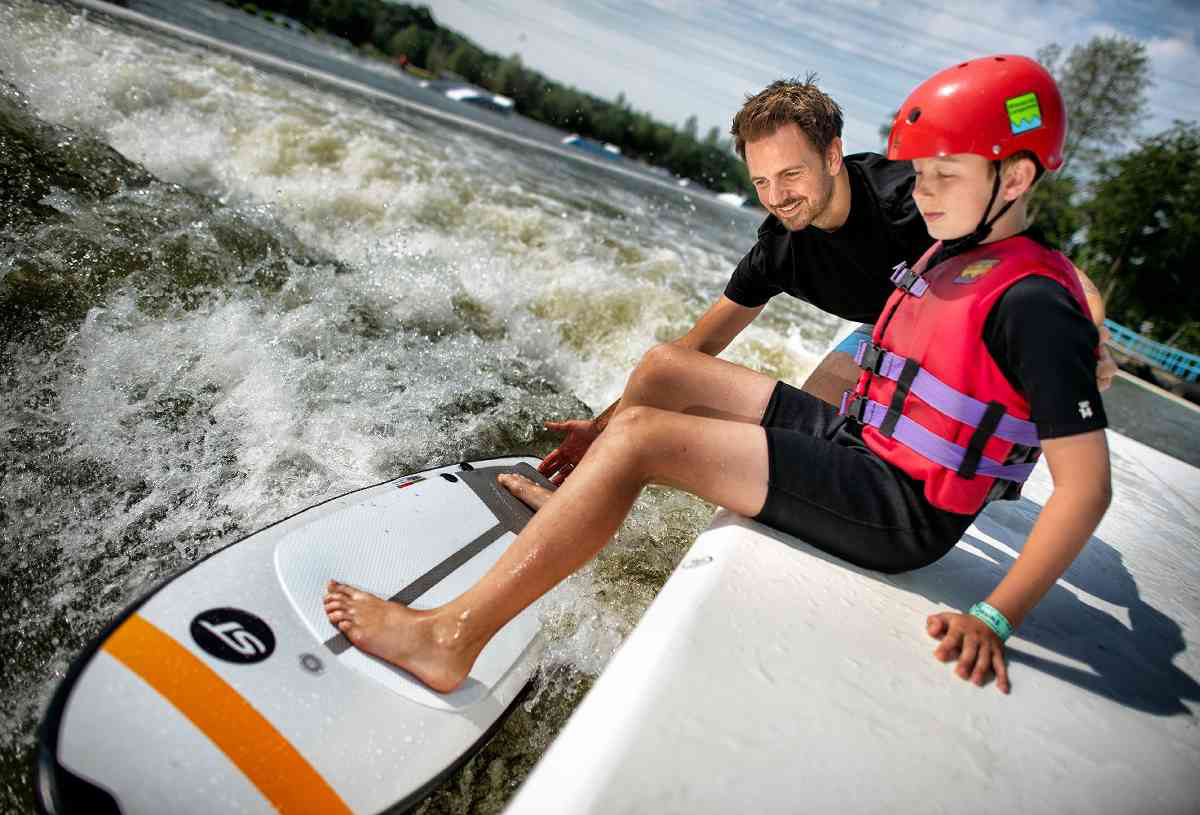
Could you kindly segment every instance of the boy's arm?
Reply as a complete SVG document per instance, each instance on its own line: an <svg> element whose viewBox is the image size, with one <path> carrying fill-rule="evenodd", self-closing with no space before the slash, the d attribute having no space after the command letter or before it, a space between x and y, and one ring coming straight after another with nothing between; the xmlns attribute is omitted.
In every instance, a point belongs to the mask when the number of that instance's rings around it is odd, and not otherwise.
<svg viewBox="0 0 1200 815"><path fill-rule="evenodd" d="M1111 501L1111 482L1108 450L1104 430L1095 430L1087 433L1044 440L1042 446L1054 483L1052 495L1039 515L1025 546L1007 575L986 600L1016 628L1073 561L1101 520ZM957 674L980 686L990 671L996 672L998 689L1007 694L1010 688L1000 638L982 621L967 614L943 613L928 617L927 626L930 635L942 640L934 653L936 658L946 662L958 656Z"/></svg>

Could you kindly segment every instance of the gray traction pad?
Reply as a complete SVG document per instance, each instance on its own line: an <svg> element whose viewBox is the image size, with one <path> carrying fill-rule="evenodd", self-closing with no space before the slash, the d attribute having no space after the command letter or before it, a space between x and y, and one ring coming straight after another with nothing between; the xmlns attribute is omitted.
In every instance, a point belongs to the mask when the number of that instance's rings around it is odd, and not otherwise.
<svg viewBox="0 0 1200 815"><path fill-rule="evenodd" d="M556 487L529 464L523 462L514 466L488 467L460 471L456 476L483 501L498 522L403 588L387 599L407 606L508 532L519 534L534 512L495 482L496 476L505 473L518 473L552 490ZM344 633L340 632L323 643L333 653L338 656L352 646Z"/></svg>

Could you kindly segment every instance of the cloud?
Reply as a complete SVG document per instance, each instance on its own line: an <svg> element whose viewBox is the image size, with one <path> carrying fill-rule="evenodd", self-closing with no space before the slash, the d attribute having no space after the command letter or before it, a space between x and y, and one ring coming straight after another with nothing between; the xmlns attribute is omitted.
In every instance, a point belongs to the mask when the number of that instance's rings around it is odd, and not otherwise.
<svg viewBox="0 0 1200 815"><path fill-rule="evenodd" d="M1200 118L1200 51L1196 44L1198 16L1183 0L1168 4L1146 0L1074 0L1069 4L1027 0L972 0L951 6L930 0L884 3L873 0L843 0L837 3L787 2L779 0L609 0L563 5L549 0L433 0L434 16L500 54L519 50L527 65L582 89L610 98L623 90L634 106L677 124L695 113L702 132L715 125L723 131L745 97L777 78L818 71L822 87L841 103L846 116L846 140L849 150L880 149L878 128L912 88L927 76L961 59L989 53L1032 54L1054 40L1068 50L1096 35L1132 37L1146 43L1155 80L1145 127L1149 133L1164 128L1177 116Z"/></svg>

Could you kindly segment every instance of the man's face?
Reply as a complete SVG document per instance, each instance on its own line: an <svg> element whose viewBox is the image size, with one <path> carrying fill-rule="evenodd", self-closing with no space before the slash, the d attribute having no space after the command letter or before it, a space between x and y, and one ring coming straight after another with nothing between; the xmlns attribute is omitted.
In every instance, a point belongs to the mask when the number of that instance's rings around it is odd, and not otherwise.
<svg viewBox="0 0 1200 815"><path fill-rule="evenodd" d="M828 206L834 190L834 176L829 173L826 157L822 156L796 124L786 124L765 137L746 143L745 148L747 167L761 204L789 230L802 230L818 219ZM836 139L830 150L840 147Z"/></svg>

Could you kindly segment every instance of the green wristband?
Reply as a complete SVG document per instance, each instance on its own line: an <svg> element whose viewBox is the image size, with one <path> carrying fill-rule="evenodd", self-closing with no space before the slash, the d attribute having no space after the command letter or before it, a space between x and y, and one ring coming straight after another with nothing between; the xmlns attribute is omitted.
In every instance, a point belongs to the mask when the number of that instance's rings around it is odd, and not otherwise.
<svg viewBox="0 0 1200 815"><path fill-rule="evenodd" d="M1013 628L1009 621L1001 612L985 602L978 602L970 608L968 613L985 623L997 636L1003 642L1009 638L1013 632Z"/></svg>

